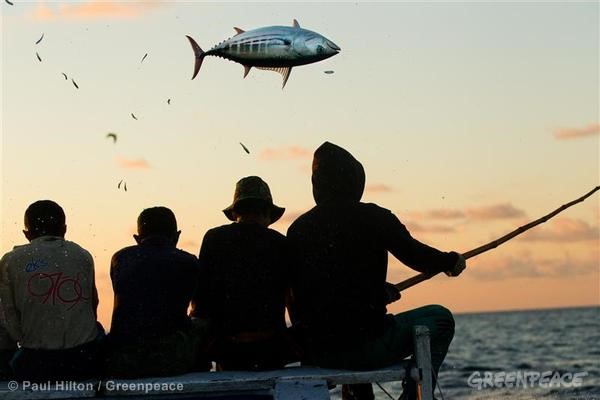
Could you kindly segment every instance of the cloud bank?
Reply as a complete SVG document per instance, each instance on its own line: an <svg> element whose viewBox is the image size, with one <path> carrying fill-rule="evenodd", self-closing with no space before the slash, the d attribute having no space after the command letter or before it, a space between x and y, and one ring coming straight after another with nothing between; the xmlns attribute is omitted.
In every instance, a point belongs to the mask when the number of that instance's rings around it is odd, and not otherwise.
<svg viewBox="0 0 600 400"><path fill-rule="evenodd" d="M391 186L381 183L373 183L375 184L370 184L366 185L365 190L365 192L372 193L388 193L393 191L393 189Z"/></svg>
<svg viewBox="0 0 600 400"><path fill-rule="evenodd" d="M598 240L600 237L600 230L598 226L592 226L586 222L578 219L574 219L566 217L562 217L548 223L548 226L543 226L523 234L522 240L529 241L562 242L573 242L591 240Z"/></svg>
<svg viewBox="0 0 600 400"><path fill-rule="evenodd" d="M585 127L573 128L565 128L557 129L554 133L555 138L559 140L565 140L576 139L593 136L600 134L600 124L591 124Z"/></svg>
<svg viewBox="0 0 600 400"><path fill-rule="evenodd" d="M510 256L493 258L489 257L483 262L479 261L473 261L466 270L467 274L475 279L493 281L502 279L523 278L562 277L581 275L585 275L597 271L598 267L598 260L593 258L583 259L574 259L567 256L561 259L535 259L529 255L523 255L519 257Z"/></svg>
<svg viewBox="0 0 600 400"><path fill-rule="evenodd" d="M36 21L61 21L68 20L77 21L81 20L110 19L127 19L136 18L149 11L153 10L162 5L163 1L157 0L142 0L134 2L119 2L108 0L93 0L80 3L69 3L59 4L58 7L49 7L44 2L40 2L27 17Z"/></svg>
<svg viewBox="0 0 600 400"><path fill-rule="evenodd" d="M144 159L131 159L119 158L117 161L120 167L126 169L137 169L146 170L151 168L151 165Z"/></svg>

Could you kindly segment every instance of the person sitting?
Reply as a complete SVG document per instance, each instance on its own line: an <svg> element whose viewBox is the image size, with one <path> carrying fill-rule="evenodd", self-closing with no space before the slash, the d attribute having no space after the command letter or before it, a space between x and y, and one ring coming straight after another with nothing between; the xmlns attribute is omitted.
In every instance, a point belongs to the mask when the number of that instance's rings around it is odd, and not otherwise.
<svg viewBox="0 0 600 400"><path fill-rule="evenodd" d="M268 227L282 216L285 209L274 205L268 185L260 177L250 176L237 181L233 203L222 212L234 223L210 229L204 236L199 256L200 264L206 274L205 289L198 291L193 304L192 316L209 320L216 337L212 352L220 370L256 370L275 369L283 367L288 357L286 338L285 307L286 294L288 286L287 273L288 256L285 237Z"/></svg>
<svg viewBox="0 0 600 400"><path fill-rule="evenodd" d="M185 373L197 368L196 360L204 334L203 327L194 325L187 314L188 308L196 287L199 275L199 269L196 256L176 248L180 234L175 216L171 210L165 207L152 207L142 211L137 220L137 235L133 235L137 244L120 250L112 256L110 272L114 294L114 305L106 359L106 375L110 377L130 378L177 375Z"/></svg>
<svg viewBox="0 0 600 400"><path fill-rule="evenodd" d="M365 187L365 174L362 165L348 152L339 146L326 142L315 151L312 167L313 197L317 205L296 219L288 229L287 236L296 263L292 275L292 321L303 341L306 354L304 363L325 367L364 370L382 368L398 362L413 353L413 328L417 325L427 326L430 330L432 366L436 376L446 354L454 333L454 321L450 311L439 305L430 305L395 315L386 314L386 304L400 298L398 291L390 296L391 285L386 283L388 251L399 260L414 270L427 273L446 271L448 275L457 276L465 267L464 259L457 252L443 252L422 243L412 237L404 225L387 209L360 201ZM373 399L371 385L343 387L343 398ZM414 382L408 382L405 395L412 399L417 395Z"/></svg>
<svg viewBox="0 0 600 400"><path fill-rule="evenodd" d="M95 283L94 262L90 253L75 243L65 240L66 227L64 210L56 203L49 200L39 200L30 205L25 212L23 233L30 243L22 246L17 246L0 260L0 325L4 326L14 343L18 342L20 346L10 363L16 378L20 380L41 381L60 379L86 379L98 375L100 341L104 332L97 320L98 297Z"/></svg>

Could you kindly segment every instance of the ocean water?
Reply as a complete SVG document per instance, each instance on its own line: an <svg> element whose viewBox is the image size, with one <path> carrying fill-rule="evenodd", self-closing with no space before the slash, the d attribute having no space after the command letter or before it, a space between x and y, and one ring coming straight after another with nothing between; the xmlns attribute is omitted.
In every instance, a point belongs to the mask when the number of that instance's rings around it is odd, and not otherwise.
<svg viewBox="0 0 600 400"><path fill-rule="evenodd" d="M495 399L600 399L600 307L466 314L455 315L456 333L439 375L442 396L436 387L435 397L439 400L443 398L456 400ZM539 382L532 388L530 383L527 388L520 387L484 387L479 388L468 386L469 378L473 373L483 378L486 371L491 373L528 372L551 372L550 379L557 371L565 382L572 382L563 374L588 373L581 377L582 383L580 387L560 387L555 383L550 387L540 387ZM383 387L396 399L401 393L400 383L383 383ZM374 384L374 389L378 400L390 398ZM338 392L332 398L340 398Z"/></svg>

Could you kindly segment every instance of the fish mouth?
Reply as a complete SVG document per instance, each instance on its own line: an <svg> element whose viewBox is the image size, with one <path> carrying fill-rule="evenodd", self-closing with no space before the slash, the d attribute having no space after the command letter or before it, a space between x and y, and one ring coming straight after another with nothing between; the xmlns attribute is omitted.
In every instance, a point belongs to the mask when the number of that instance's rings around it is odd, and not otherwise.
<svg viewBox="0 0 600 400"><path fill-rule="evenodd" d="M341 51L341 48L331 41L329 40L327 40L326 43L329 48L337 52Z"/></svg>

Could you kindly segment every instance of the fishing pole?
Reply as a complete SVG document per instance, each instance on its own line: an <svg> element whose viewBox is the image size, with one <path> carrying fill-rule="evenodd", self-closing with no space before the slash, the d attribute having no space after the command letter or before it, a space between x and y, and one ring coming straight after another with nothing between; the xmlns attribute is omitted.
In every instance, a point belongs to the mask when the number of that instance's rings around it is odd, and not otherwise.
<svg viewBox="0 0 600 400"><path fill-rule="evenodd" d="M596 186L595 188L583 196L577 199L563 205L552 212L538 219L520 227L509 233L491 242L466 252L461 255L466 259L468 259L495 248L504 243L534 227L547 221L568 208L585 200L597 191L600 190L600 186ZM429 279L438 274L439 273L422 273L394 285L399 291L402 291Z"/></svg>

